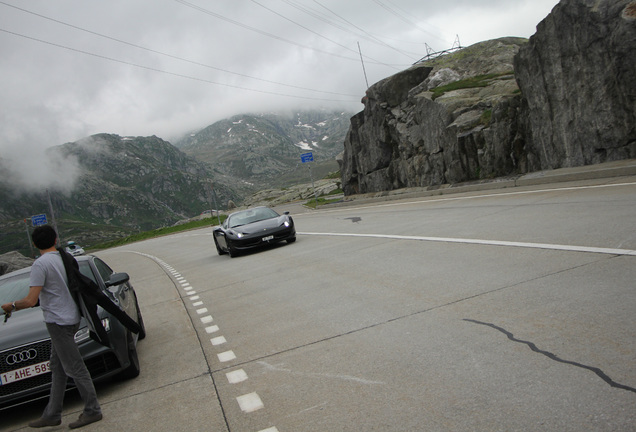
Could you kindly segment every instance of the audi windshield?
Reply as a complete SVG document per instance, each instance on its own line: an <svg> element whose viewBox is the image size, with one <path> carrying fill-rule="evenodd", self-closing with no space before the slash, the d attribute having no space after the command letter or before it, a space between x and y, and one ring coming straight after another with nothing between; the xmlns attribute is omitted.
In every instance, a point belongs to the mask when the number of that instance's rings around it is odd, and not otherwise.
<svg viewBox="0 0 636 432"><path fill-rule="evenodd" d="M23 298L29 293L29 269L25 269L23 272L4 278L0 279L0 304L10 303Z"/></svg>
<svg viewBox="0 0 636 432"><path fill-rule="evenodd" d="M0 276L0 305L22 299L27 296L30 288L29 283L30 267L15 272L10 275ZM81 261L79 264L80 272L95 281L95 277L93 274L87 261Z"/></svg>

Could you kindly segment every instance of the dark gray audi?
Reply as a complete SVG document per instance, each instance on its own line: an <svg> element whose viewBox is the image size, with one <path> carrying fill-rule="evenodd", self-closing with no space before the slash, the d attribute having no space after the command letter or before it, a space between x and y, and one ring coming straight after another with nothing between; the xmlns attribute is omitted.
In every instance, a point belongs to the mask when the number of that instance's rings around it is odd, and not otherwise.
<svg viewBox="0 0 636 432"><path fill-rule="evenodd" d="M126 378L133 378L139 375L140 367L136 348L137 340L145 338L145 330L135 291L129 281L129 276L125 273L116 273L102 260L93 255L76 257L82 273L95 281L108 297L131 317L136 318L142 329L138 336L131 332L107 312L100 308L98 312L109 337L111 346L103 346L90 338L88 328L83 318L78 331L75 336L75 340L94 381L99 381L116 375ZM26 401L48 396L51 378L49 367L51 348L50 339L43 318L41 308L37 307L15 311L5 323L4 316L0 316L0 409L11 407ZM25 297L29 290L29 279L30 267L0 276L0 305ZM72 380L69 380L69 388L73 387Z"/></svg>

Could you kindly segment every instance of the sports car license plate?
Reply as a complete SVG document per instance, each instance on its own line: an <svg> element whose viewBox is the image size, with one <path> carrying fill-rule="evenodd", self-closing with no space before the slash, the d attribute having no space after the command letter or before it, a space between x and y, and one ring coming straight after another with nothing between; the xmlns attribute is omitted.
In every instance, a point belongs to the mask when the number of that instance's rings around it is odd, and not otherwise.
<svg viewBox="0 0 636 432"><path fill-rule="evenodd" d="M274 239L274 236L272 235L264 237L263 236L262 241L269 241Z"/></svg>
<svg viewBox="0 0 636 432"><path fill-rule="evenodd" d="M24 367L19 369L0 374L0 385L5 385L14 382L22 380L35 376L44 374L50 372L50 361L46 361L41 363Z"/></svg>

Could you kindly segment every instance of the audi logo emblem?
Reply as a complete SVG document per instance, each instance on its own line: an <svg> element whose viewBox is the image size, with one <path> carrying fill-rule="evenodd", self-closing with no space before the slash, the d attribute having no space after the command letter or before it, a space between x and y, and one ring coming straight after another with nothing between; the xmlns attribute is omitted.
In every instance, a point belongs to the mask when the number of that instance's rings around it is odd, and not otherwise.
<svg viewBox="0 0 636 432"><path fill-rule="evenodd" d="M6 363L11 366L15 365L15 364L35 359L37 355L36 349L32 348L30 349L8 355L5 359Z"/></svg>

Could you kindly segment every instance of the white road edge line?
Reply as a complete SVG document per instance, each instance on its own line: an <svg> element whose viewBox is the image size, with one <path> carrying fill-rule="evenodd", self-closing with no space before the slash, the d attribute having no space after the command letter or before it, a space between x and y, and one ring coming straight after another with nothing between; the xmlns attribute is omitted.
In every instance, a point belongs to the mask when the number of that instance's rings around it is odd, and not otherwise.
<svg viewBox="0 0 636 432"><path fill-rule="evenodd" d="M475 239L413 236L394 235L372 234L338 233L324 233L298 232L297 234L303 235L326 236L355 237L378 238L386 239L407 240L455 243L487 245L530 248L554 250L595 253L636 256L636 250L605 248L581 246L550 244L503 241Z"/></svg>

